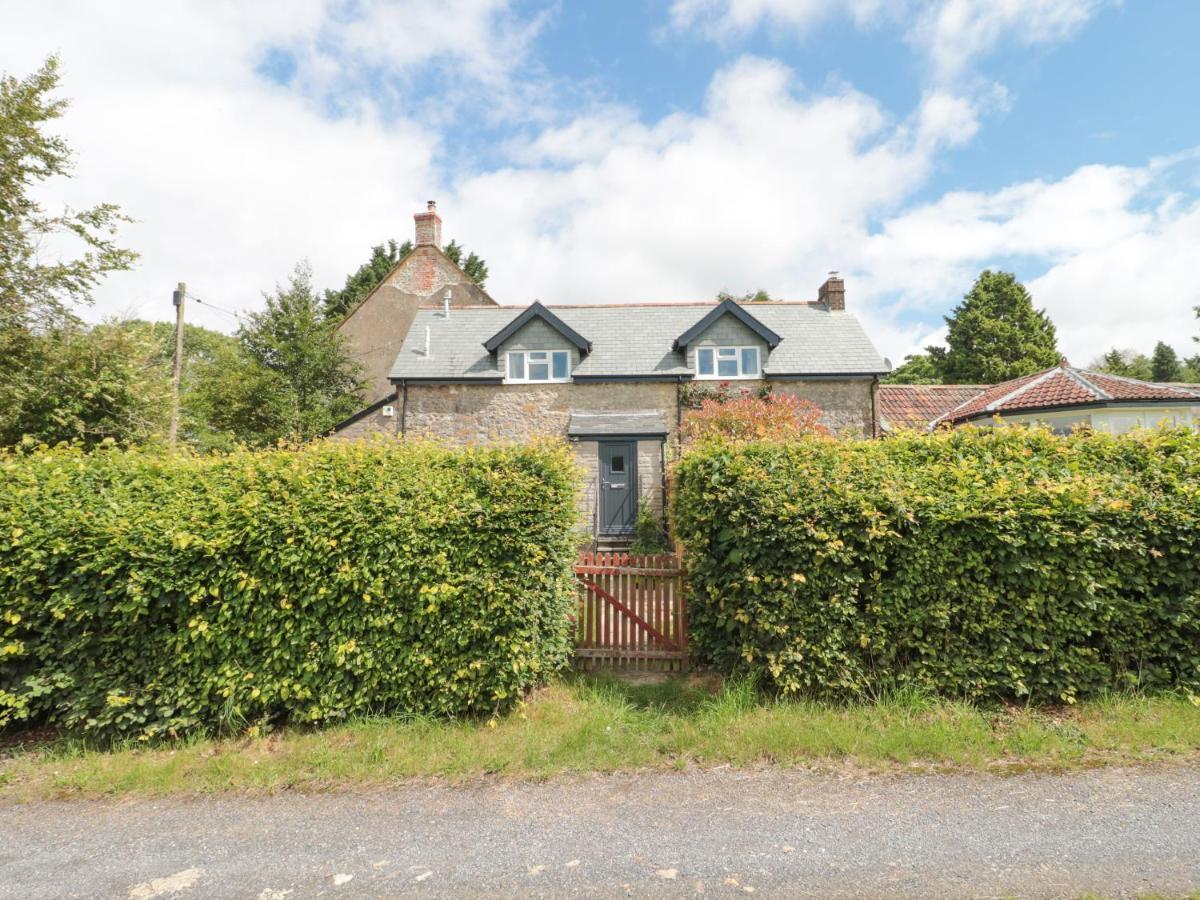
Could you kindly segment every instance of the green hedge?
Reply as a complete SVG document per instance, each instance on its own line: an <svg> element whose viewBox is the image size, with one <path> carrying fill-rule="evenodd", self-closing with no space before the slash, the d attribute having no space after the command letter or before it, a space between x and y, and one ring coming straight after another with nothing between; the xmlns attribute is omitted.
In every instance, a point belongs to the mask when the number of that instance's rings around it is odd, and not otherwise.
<svg viewBox="0 0 1200 900"><path fill-rule="evenodd" d="M755 669L782 694L864 696L909 686L950 696L1067 701L1112 689L1200 688L1200 436L1177 431L1146 432L1124 437L1082 433L1063 438L1038 430L1014 428L903 436L876 442L810 440L791 445L708 445L685 455L676 469L675 526L687 552L693 646L724 671Z"/></svg>
<svg viewBox="0 0 1200 900"><path fill-rule="evenodd" d="M568 451L560 446L472 450L379 442L355 445L325 443L298 450L249 451L208 458L175 458L153 453L62 449L0 454L0 725L49 724L96 736L126 737L251 728L276 721L323 722L364 713L487 714L510 705L549 672L565 664L570 650L575 473Z"/></svg>

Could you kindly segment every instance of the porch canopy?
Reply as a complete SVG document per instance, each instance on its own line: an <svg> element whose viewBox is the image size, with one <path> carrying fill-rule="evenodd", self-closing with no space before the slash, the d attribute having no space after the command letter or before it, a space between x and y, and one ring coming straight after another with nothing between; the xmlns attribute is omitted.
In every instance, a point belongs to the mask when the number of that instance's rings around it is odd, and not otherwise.
<svg viewBox="0 0 1200 900"><path fill-rule="evenodd" d="M664 417L661 412L649 411L645 412L599 413L571 413L566 436L573 441L598 439L625 438L644 440L665 440L669 430Z"/></svg>

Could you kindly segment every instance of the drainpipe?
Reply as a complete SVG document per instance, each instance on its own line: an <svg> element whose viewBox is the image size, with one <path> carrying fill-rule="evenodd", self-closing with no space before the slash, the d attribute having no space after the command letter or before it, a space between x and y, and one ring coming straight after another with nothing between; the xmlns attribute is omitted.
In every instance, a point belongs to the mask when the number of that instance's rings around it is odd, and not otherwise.
<svg viewBox="0 0 1200 900"><path fill-rule="evenodd" d="M877 407L877 393L880 382L879 375L874 375L871 390L871 414L872 418L871 429L871 435L873 439L879 438L879 425Z"/></svg>
<svg viewBox="0 0 1200 900"><path fill-rule="evenodd" d="M681 452L681 445L682 409L681 394L682 376L677 376L675 396L676 404L676 434L677 452Z"/></svg>
<svg viewBox="0 0 1200 900"><path fill-rule="evenodd" d="M402 405L400 421L400 433L402 437L406 437L406 423L408 404L408 385L406 380L401 380L402 400Z"/></svg>
<svg viewBox="0 0 1200 900"><path fill-rule="evenodd" d="M660 467L661 489L661 518L665 539L669 533L667 483L665 452L666 440L660 442Z"/></svg>

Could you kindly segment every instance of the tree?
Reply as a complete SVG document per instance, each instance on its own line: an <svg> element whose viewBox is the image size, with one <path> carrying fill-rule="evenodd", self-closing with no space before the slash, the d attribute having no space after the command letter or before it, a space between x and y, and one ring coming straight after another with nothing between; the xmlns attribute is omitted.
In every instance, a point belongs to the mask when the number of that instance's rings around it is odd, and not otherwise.
<svg viewBox="0 0 1200 900"><path fill-rule="evenodd" d="M456 241L452 240L443 249L444 253L469 276L480 289L484 288L488 275L487 263L474 252L467 253ZM465 260L463 254L466 253Z"/></svg>
<svg viewBox="0 0 1200 900"><path fill-rule="evenodd" d="M1160 341L1155 346L1151 359L1151 380L1158 382L1168 382L1181 380L1182 375L1182 367L1176 352L1174 348L1164 342Z"/></svg>
<svg viewBox="0 0 1200 900"><path fill-rule="evenodd" d="M339 291L326 290L321 297L325 316L335 321L340 321L363 299L382 282L387 276L414 248L410 240L398 245L394 239L389 239L386 243L374 246L370 258L353 273L347 276L344 287ZM471 278L478 287L483 288L488 276L487 263L475 253L467 253L456 241L452 240L442 251Z"/></svg>
<svg viewBox="0 0 1200 900"><path fill-rule="evenodd" d="M1152 364L1150 358L1144 354L1128 349L1124 350L1113 348L1091 364L1090 368L1101 372L1144 380L1152 380Z"/></svg>
<svg viewBox="0 0 1200 900"><path fill-rule="evenodd" d="M382 244L372 247L370 258L353 273L347 276L344 287L338 291L325 290L322 300L326 317L339 321L377 286L414 247L408 240L399 245L393 238Z"/></svg>
<svg viewBox="0 0 1200 900"><path fill-rule="evenodd" d="M0 441L11 443L26 434L47 442L78 437L93 441L109 435L125 441L143 433L156 397L132 398L127 391L147 384L140 377L141 348L122 344L125 337L109 328L85 329L75 315L75 306L91 302L93 291L108 273L129 268L137 255L116 245L115 234L119 224L128 220L115 205L106 203L85 210L50 213L38 199L44 182L69 177L72 155L66 141L43 131L66 112L67 101L50 97L59 82L57 58L52 56L33 74L23 79L0 74ZM60 255L45 255L47 245L63 250ZM148 408L136 408L144 399Z"/></svg>
<svg viewBox="0 0 1200 900"><path fill-rule="evenodd" d="M1010 273L984 270L959 305L945 319L948 325L947 348L940 354L928 347L945 383L994 383L1029 374L1054 366L1060 360L1054 326L1044 311L1035 309L1029 291Z"/></svg>
<svg viewBox="0 0 1200 900"><path fill-rule="evenodd" d="M143 329L130 328L124 323L112 321L89 327L74 323L25 332L23 351L24 366L9 379L0 379L0 444L13 444L25 437L48 444L76 440L90 446L109 439L121 444L142 444L159 440L165 433L170 413L171 391L170 368L150 334Z"/></svg>
<svg viewBox="0 0 1200 900"><path fill-rule="evenodd" d="M897 384L941 384L941 377L933 358L929 353L907 354L903 364L882 379L882 383Z"/></svg>
<svg viewBox="0 0 1200 900"><path fill-rule="evenodd" d="M1183 369L1180 380L1191 384L1200 383L1200 354L1185 358L1183 362Z"/></svg>
<svg viewBox="0 0 1200 900"><path fill-rule="evenodd" d="M358 368L349 357L335 328L335 323L324 316L321 303L312 290L310 268L305 262L297 265L286 287L278 286L274 294L265 296L267 309L249 315L238 331L238 339L247 356L266 371L261 378L256 377L251 387L270 408L261 411L265 438L308 439L324 433L332 426L358 409L361 404L361 389Z"/></svg>
<svg viewBox="0 0 1200 900"><path fill-rule="evenodd" d="M51 55L37 72L22 80L6 74L0 76L0 329L51 327L73 319L73 306L91 301L91 293L107 273L128 269L137 256L131 251L118 247L114 239L118 225L129 220L114 204L105 203L80 211L48 212L35 197L38 185L53 178L69 177L72 153L63 138L42 133L45 126L64 115L68 102L48 96L58 85L58 59ZM59 246L65 238L83 251L77 258L45 258L39 251L49 240ZM0 354L9 349L0 344Z"/></svg>

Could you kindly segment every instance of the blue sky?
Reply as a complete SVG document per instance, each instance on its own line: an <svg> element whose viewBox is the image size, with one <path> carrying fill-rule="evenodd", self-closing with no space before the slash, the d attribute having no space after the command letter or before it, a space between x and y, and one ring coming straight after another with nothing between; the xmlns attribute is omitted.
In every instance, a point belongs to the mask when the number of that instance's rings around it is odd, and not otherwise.
<svg viewBox="0 0 1200 900"><path fill-rule="evenodd" d="M1194 248L1200 240L1200 122L1193 95L1200 78L1200 4L1179 0L682 0L598 3L526 0L321 0L248 4L136 0L103 9L81 0L41 6L4 1L0 56L7 71L26 71L48 52L60 52L72 109L62 129L80 156L65 202L119 201L139 221L124 236L144 256L137 271L113 278L99 294L93 315L168 316L169 290L178 279L231 314L249 308L300 259L310 260L318 287L337 284L375 242L410 236L412 215L427 198L438 198L447 231L489 260L492 294L506 303L684 300L761 287L788 299L810 299L828 269L847 275L849 304L893 361L938 336L941 319L986 265L1014 269L1057 323L1063 350L1083 364L1112 345L1148 350L1159 338L1196 353ZM201 323L229 329L237 320L217 309L196 311ZM187 136L164 152L167 135Z"/></svg>

